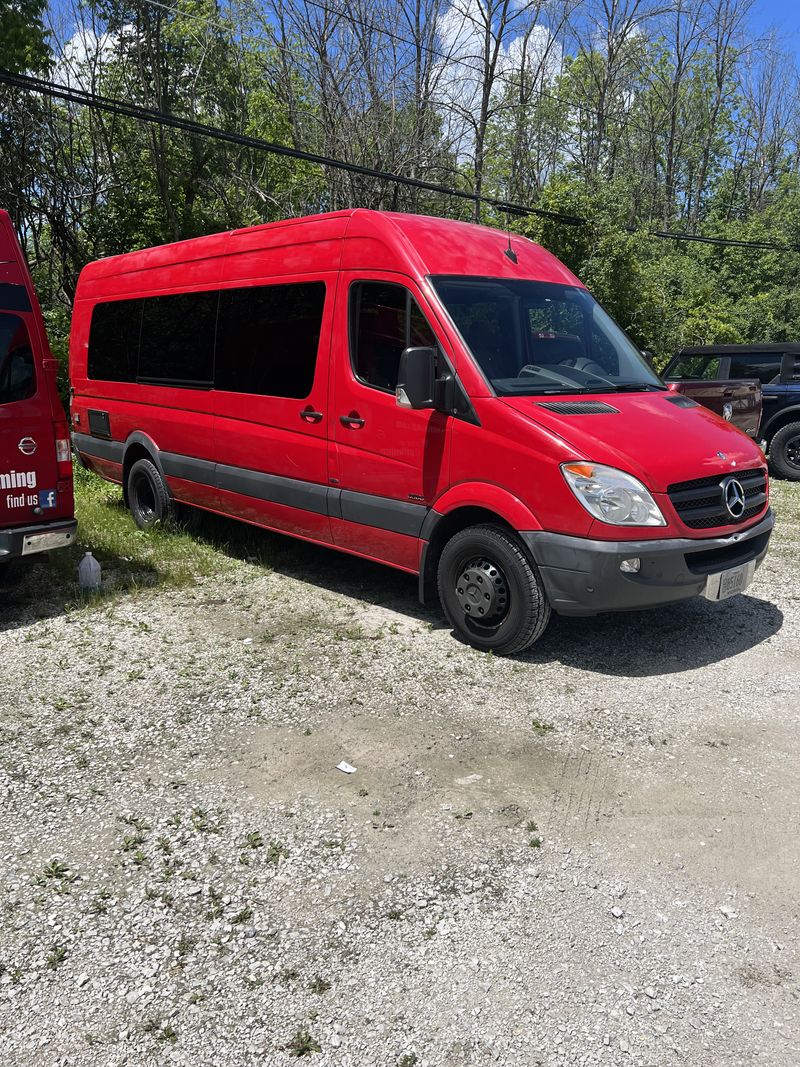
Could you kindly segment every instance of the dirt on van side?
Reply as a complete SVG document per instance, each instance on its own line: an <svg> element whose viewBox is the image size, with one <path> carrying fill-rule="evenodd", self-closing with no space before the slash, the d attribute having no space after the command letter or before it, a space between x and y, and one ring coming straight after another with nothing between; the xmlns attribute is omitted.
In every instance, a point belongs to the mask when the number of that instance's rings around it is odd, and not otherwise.
<svg viewBox="0 0 800 1067"><path fill-rule="evenodd" d="M679 1065L683 1067L794 1067L800 1060L800 714L800 486L777 482L773 490L780 523L770 555L747 594L717 605L699 600L657 612L554 622L535 649L510 661L480 654L456 642L437 611L419 608L413 578L275 537L271 570L227 557L215 576L183 589L153 588L70 609L62 590L33 600L23 587L0 604L0 1063L18 1066L280 1065L301 1057L322 1065Z"/></svg>

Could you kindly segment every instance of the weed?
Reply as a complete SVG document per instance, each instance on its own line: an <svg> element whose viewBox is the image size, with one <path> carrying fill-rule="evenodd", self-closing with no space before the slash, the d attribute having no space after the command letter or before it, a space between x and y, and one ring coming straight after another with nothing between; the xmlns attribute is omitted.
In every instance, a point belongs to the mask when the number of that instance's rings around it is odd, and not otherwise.
<svg viewBox="0 0 800 1067"><path fill-rule="evenodd" d="M462 813L455 813L455 820L469 820L473 817L473 813L471 810L467 810Z"/></svg>
<svg viewBox="0 0 800 1067"><path fill-rule="evenodd" d="M112 896L111 890L103 886L98 892L89 905L90 912L95 915L106 914L108 909L108 902Z"/></svg>
<svg viewBox="0 0 800 1067"><path fill-rule="evenodd" d="M52 947L51 951L46 958L48 968L55 971L63 962L67 955L67 948L62 945L56 945Z"/></svg>
<svg viewBox="0 0 800 1067"><path fill-rule="evenodd" d="M546 733L554 729L554 725L552 724L534 717L531 721L534 732L541 735Z"/></svg>
<svg viewBox="0 0 800 1067"><path fill-rule="evenodd" d="M36 885L43 886L50 884L57 888L69 885L77 879L77 875L72 872L68 864L58 859L54 858L44 867L41 873L34 880Z"/></svg>
<svg viewBox="0 0 800 1067"><path fill-rule="evenodd" d="M397 1062L397 1067L414 1067L418 1062L418 1058L416 1052L411 1052L401 1055Z"/></svg>
<svg viewBox="0 0 800 1067"><path fill-rule="evenodd" d="M361 787L358 792L358 796L363 798L364 797L368 796L368 789Z"/></svg>
<svg viewBox="0 0 800 1067"><path fill-rule="evenodd" d="M177 1043L177 1034L171 1024L156 1018L149 1018L143 1022L141 1028L144 1033L150 1034L162 1042L173 1044Z"/></svg>
<svg viewBox="0 0 800 1067"><path fill-rule="evenodd" d="M535 836L531 838L529 843L529 847L539 849L542 845L542 838L539 836Z"/></svg>
<svg viewBox="0 0 800 1067"><path fill-rule="evenodd" d="M526 832L532 834L538 832L538 826L536 822L531 820L526 823Z"/></svg>
<svg viewBox="0 0 800 1067"><path fill-rule="evenodd" d="M282 858L287 858L289 854L288 851L283 844L273 841L270 844L266 854L266 862L272 865L277 865Z"/></svg>
<svg viewBox="0 0 800 1067"><path fill-rule="evenodd" d="M117 816L118 821L124 824L132 827L138 832L143 833L150 830L151 826L141 817L134 815Z"/></svg>
<svg viewBox="0 0 800 1067"><path fill-rule="evenodd" d="M253 913L252 908L246 905L230 919L230 922L235 925L240 925L245 923L252 917Z"/></svg>
<svg viewBox="0 0 800 1067"><path fill-rule="evenodd" d="M247 833L245 837L245 845L252 849L257 849L264 846L264 841L260 832L256 830Z"/></svg>
<svg viewBox="0 0 800 1067"><path fill-rule="evenodd" d="M123 852L132 852L138 849L140 845L144 843L145 837L143 833L138 830L135 834L129 835L125 835L122 840L120 847Z"/></svg>
<svg viewBox="0 0 800 1067"><path fill-rule="evenodd" d="M298 1058L306 1056L321 1051L321 1047L317 1041L313 1038L307 1030L298 1030L289 1042L284 1048L291 1057Z"/></svg>
<svg viewBox="0 0 800 1067"><path fill-rule="evenodd" d="M317 976L310 982L309 987L310 991L317 994L323 994L331 989L331 983L320 976Z"/></svg>
<svg viewBox="0 0 800 1067"><path fill-rule="evenodd" d="M388 911L388 919L395 921L399 921L403 919L403 913L398 909L394 908Z"/></svg>

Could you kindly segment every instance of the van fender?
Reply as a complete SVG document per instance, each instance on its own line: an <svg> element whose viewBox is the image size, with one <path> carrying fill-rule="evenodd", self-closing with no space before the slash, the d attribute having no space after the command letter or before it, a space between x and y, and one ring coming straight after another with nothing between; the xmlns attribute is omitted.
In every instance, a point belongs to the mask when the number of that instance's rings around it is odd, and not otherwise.
<svg viewBox="0 0 800 1067"><path fill-rule="evenodd" d="M474 507L493 512L517 531L541 530L542 526L527 505L506 489L490 483L472 482L464 482L450 488L437 499L424 521L420 536L425 540L429 540L439 521L457 508Z"/></svg>
<svg viewBox="0 0 800 1067"><path fill-rule="evenodd" d="M527 506L513 494L499 486L488 483L465 482L448 489L435 503L426 516L420 532L419 587L418 592L420 603L425 604L433 600L436 594L436 568L440 551L449 534L480 519L480 513L488 517L493 516L505 522L515 531L542 530L541 525ZM463 521L459 522L458 512L467 509L480 509L477 516L466 511ZM453 516L452 522L448 521L448 516Z"/></svg>
<svg viewBox="0 0 800 1067"><path fill-rule="evenodd" d="M169 492L168 486L159 448L148 435L140 431L133 431L125 441L123 457L123 473L127 470L129 450L134 446L140 446L148 452L161 477L164 484ZM127 498L127 487L123 476L123 489Z"/></svg>

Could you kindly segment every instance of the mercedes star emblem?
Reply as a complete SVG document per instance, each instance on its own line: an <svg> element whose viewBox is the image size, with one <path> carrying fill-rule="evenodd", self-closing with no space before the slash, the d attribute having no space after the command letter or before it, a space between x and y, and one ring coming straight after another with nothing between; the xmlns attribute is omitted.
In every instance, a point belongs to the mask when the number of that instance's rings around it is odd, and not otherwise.
<svg viewBox="0 0 800 1067"><path fill-rule="evenodd" d="M731 517L738 520L743 516L746 507L745 492L740 482L733 477L728 477L721 484L723 500L728 511Z"/></svg>

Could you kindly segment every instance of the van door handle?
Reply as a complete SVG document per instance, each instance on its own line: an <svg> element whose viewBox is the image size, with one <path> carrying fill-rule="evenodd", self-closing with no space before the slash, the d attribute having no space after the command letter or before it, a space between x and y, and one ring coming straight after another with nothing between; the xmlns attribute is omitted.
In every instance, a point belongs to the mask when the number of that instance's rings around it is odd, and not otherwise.
<svg viewBox="0 0 800 1067"><path fill-rule="evenodd" d="M300 417L305 421L309 423L319 423L323 418L323 413L316 411L310 405L300 411Z"/></svg>
<svg viewBox="0 0 800 1067"><path fill-rule="evenodd" d="M363 427L366 421L356 413L352 413L346 416L344 415L340 416L340 421L343 426L354 429Z"/></svg>

